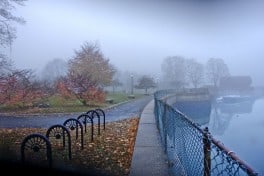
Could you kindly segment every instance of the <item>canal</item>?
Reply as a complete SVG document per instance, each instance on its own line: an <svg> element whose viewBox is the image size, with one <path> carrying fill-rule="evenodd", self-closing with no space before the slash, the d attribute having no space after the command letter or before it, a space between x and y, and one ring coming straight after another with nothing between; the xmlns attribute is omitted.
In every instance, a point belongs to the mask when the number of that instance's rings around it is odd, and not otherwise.
<svg viewBox="0 0 264 176"><path fill-rule="evenodd" d="M238 157L244 161L256 171L260 175L264 175L264 116L263 112L264 108L264 98L254 100L231 104L213 104L211 110L210 118L208 123L203 124L203 126L208 126L210 132L215 138L219 140L228 148L235 153Z"/></svg>
<svg viewBox="0 0 264 176"><path fill-rule="evenodd" d="M210 107L207 102L180 102L173 105L185 114L196 123L200 124L202 128L208 127L210 132L215 139L219 140L223 143L225 147L232 151L242 160L250 166L254 170L260 175L264 175L264 116L263 112L264 108L264 98L260 98L256 99L252 99L236 103L210 103Z"/></svg>

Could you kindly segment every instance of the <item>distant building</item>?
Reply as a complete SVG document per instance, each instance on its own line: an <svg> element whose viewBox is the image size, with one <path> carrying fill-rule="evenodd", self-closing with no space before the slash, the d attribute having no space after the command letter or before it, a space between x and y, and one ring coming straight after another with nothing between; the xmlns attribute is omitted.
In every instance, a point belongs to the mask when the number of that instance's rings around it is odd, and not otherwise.
<svg viewBox="0 0 264 176"><path fill-rule="evenodd" d="M253 89L251 83L252 85L252 80L250 76L227 76L229 77L224 77L220 79L219 86L219 90L223 93L239 93L239 94L243 93L247 93L251 91Z"/></svg>

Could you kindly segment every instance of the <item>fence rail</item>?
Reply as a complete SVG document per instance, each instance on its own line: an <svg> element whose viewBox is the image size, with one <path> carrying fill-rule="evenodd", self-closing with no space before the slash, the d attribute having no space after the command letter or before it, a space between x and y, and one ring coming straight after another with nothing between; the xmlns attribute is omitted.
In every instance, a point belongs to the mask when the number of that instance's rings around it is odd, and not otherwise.
<svg viewBox="0 0 264 176"><path fill-rule="evenodd" d="M254 176L259 175L254 170L243 161L238 158L234 153L224 146L221 142L217 140L209 133L208 128L202 129L200 125L194 122L184 114L167 103L168 99L180 91L174 90L163 90L157 91L154 95L155 103L155 118L157 126L159 130L163 146L169 160L170 172L174 175L184 175L193 176L202 175L206 176L213 175L228 175L232 176L237 175L247 175Z"/></svg>

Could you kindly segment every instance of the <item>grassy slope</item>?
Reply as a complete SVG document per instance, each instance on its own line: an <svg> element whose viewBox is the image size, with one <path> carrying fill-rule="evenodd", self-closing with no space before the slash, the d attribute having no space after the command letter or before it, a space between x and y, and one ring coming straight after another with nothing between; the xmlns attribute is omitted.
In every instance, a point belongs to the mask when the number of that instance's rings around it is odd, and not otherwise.
<svg viewBox="0 0 264 176"><path fill-rule="evenodd" d="M3 113L15 113L19 114L46 113L59 113L80 112L85 112L92 109L97 108L104 108L123 102L131 100L128 96L127 94L121 93L108 93L106 97L106 99L112 99L113 103L104 102L98 103L100 102L95 102L93 105L85 106L81 104L81 102L76 99L65 99L59 96L53 96L47 99L44 103L49 105L49 107L47 108L32 107L28 108L20 108L16 106L10 107L0 107L0 112ZM139 98L143 96L142 94L135 94L135 99Z"/></svg>

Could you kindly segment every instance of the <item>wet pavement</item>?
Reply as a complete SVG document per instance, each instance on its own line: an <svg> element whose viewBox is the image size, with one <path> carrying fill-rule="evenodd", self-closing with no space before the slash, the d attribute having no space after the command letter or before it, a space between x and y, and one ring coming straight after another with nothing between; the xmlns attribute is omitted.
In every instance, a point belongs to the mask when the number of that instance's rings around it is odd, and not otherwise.
<svg viewBox="0 0 264 176"><path fill-rule="evenodd" d="M129 176L169 176L173 174L169 170L168 159L162 144L160 136L159 131L156 124L154 112L154 99L148 103L144 109L141 114L135 143L130 172Z"/></svg>
<svg viewBox="0 0 264 176"><path fill-rule="evenodd" d="M42 115L13 116L7 115L0 115L0 128L24 128L28 127L35 128L48 128L52 125L59 124L63 124L64 121L70 118L76 118L84 112L81 112L77 113L73 113L69 114L61 113ZM134 100L132 100L128 102L117 105L113 105L113 106L106 109L103 109L105 113L105 118L106 122L111 122L133 117L139 117L144 108L153 98L153 96L149 95L151 96L146 96L142 98Z"/></svg>

